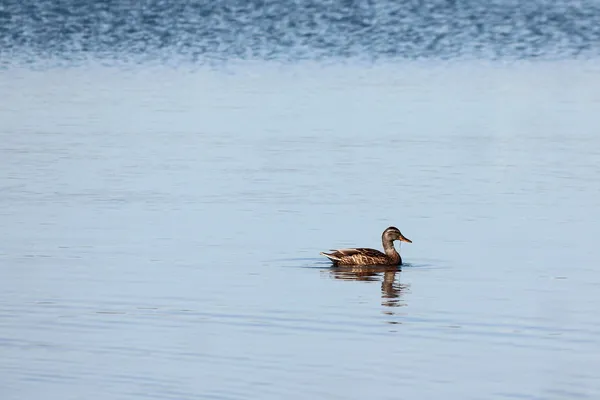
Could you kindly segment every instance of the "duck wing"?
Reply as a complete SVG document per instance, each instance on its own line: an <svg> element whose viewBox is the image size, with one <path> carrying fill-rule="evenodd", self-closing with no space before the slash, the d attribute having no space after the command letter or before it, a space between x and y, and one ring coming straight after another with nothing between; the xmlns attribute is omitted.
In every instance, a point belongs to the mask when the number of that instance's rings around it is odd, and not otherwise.
<svg viewBox="0 0 600 400"><path fill-rule="evenodd" d="M362 255L372 257L376 257L385 256L385 254L375 249L367 248L350 248L348 249L343 249L333 250L338 253L339 253L343 256Z"/></svg>
<svg viewBox="0 0 600 400"><path fill-rule="evenodd" d="M385 257L385 254L377 250L369 248L348 248L346 249L338 249L330 250L330 253L321 252L321 254L325 256L334 261L339 261L346 257L360 256L371 257L375 257L379 258L381 257Z"/></svg>

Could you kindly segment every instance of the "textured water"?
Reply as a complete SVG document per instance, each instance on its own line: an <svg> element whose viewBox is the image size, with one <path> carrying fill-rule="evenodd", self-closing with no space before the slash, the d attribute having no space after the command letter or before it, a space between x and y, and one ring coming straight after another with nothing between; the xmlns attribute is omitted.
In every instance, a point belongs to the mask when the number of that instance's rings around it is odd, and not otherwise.
<svg viewBox="0 0 600 400"><path fill-rule="evenodd" d="M598 234L600 186L600 66L600 4L596 1L143 1L4 1L0 1L0 258L0 399L370 399L596 399L600 397L600 284ZM333 268L317 253L328 248L355 246L379 247L381 230L396 224L414 243L402 245L403 269Z"/></svg>
<svg viewBox="0 0 600 400"><path fill-rule="evenodd" d="M598 231L600 187L600 92L599 67L593 62L537 63L507 66L470 64L380 64L376 66L299 64L282 67L266 64L252 64L216 70L141 66L125 69L95 65L35 71L13 67L0 72L0 391L1 399L305 399L309 397L335 399L597 399L600 395L600 285ZM380 247L379 235L387 225L397 225L414 243L402 245L403 270L331 269L318 251L347 246Z"/></svg>
<svg viewBox="0 0 600 400"><path fill-rule="evenodd" d="M255 60L285 60L360 59L364 60L397 59L472 59L591 58L600 55L600 2L593 0L572 1L568 0L445 0L423 1L358 0L354 1L275 0L185 1L150 0L133 2L116 0L100 1L58 0L35 1L3 0L0 4L0 59L3 64L36 62L41 58L54 62L101 59L107 62L143 62L151 60L167 63L179 62L212 63L234 59Z"/></svg>

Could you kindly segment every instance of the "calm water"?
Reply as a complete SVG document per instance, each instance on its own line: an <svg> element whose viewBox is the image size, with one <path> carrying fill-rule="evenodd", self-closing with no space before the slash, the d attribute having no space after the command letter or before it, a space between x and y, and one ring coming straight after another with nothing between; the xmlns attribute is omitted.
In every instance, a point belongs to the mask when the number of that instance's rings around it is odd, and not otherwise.
<svg viewBox="0 0 600 400"><path fill-rule="evenodd" d="M1 1L0 9L0 399L336 399L600 399L600 247L596 244L600 231L600 113L600 3L592 0L322 1L307 0L87 2L77 0ZM380 232L389 225L397 225L414 243L402 245L403 269L332 269L319 251L356 245L380 248Z"/></svg>
<svg viewBox="0 0 600 400"><path fill-rule="evenodd" d="M346 399L597 399L600 395L600 248L597 244L600 189L600 68L593 62L533 63L507 66L471 63L440 64L318 65L240 64L217 70L139 66L127 69L91 65L38 71L13 67L0 72L0 340L0 398L5 399L304 399L309 398ZM381 247L380 234L387 225L396 225L415 243L402 245L403 270L333 270L318 251L347 246Z"/></svg>

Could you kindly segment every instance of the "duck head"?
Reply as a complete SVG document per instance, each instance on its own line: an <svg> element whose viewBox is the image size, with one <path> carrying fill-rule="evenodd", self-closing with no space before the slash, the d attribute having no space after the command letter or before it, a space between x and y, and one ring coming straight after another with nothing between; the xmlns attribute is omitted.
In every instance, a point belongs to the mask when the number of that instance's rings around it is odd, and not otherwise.
<svg viewBox="0 0 600 400"><path fill-rule="evenodd" d="M397 227L388 227L383 233L383 239L386 241L392 241L397 240L412 243L412 241L404 236Z"/></svg>

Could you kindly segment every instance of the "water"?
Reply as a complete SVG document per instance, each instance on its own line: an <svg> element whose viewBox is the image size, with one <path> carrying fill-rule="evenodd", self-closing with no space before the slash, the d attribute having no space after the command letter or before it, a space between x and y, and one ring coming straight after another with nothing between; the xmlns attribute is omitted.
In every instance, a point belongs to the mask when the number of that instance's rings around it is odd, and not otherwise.
<svg viewBox="0 0 600 400"><path fill-rule="evenodd" d="M74 0L23 2L4 0L0 10L0 400L47 399L481 399L571 400L600 398L599 233L600 164L600 82L599 77L600 9L597 1L372 1L82 2ZM414 243L402 245L403 269L332 268L319 251L352 246L380 248L381 231L394 224Z"/></svg>
<svg viewBox="0 0 600 400"><path fill-rule="evenodd" d="M600 2L593 0L404 0L273 0L181 1L159 0L130 1L110 0L92 2L76 0L3 0L0 4L0 65L8 63L37 63L44 58L56 64L65 59L74 62L100 58L112 62L146 62L150 60L166 63L192 62L201 64L227 62L233 59L282 61L348 59L372 60L457 59L546 59L597 58L600 54Z"/></svg>
<svg viewBox="0 0 600 400"><path fill-rule="evenodd" d="M600 284L598 235L600 171L598 64L590 62L536 63L505 65L467 62L439 64L319 65L242 64L220 69L138 66L127 69L95 65L40 70L11 68L1 72L0 275L0 394L3 399L178 399L307 398L594 399L600 397L600 317L597 312ZM403 270L333 270L319 252L334 247L365 246L380 248L380 233L387 225L397 225L414 244L402 244Z"/></svg>

